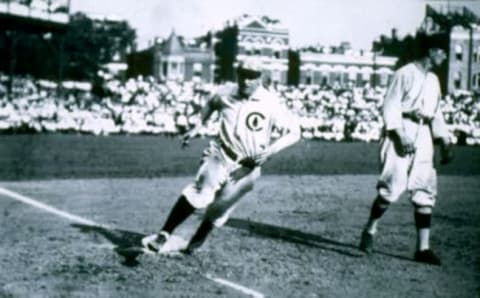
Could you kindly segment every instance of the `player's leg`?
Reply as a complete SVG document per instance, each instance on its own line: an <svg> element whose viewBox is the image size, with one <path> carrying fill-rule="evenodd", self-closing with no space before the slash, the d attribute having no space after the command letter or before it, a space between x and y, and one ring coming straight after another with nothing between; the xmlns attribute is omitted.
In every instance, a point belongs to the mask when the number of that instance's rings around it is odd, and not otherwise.
<svg viewBox="0 0 480 298"><path fill-rule="evenodd" d="M432 211L435 204L437 192L437 177L436 172L433 166L433 144L429 127L423 127L419 132L418 142L420 143L417 147L415 163L413 164L408 183L408 189L411 194L411 200L415 208L414 215L415 223L417 234L416 252L414 257L416 261L436 265L440 265L440 260L433 252L430 246L430 238Z"/></svg>
<svg viewBox="0 0 480 298"><path fill-rule="evenodd" d="M173 233L174 229L181 224L185 220L194 212L195 208L191 205L182 193L171 210L160 232L157 234L148 235L142 239L142 245L153 251L158 252L161 246L167 241L169 236Z"/></svg>
<svg viewBox="0 0 480 298"><path fill-rule="evenodd" d="M374 200L371 207L368 221L365 227L365 231L371 234L376 234L379 220L387 210L391 203L385 199L380 195L377 195L377 196Z"/></svg>
<svg viewBox="0 0 480 298"><path fill-rule="evenodd" d="M184 252L188 254L192 253L196 249L200 247L214 228L222 226L228 219L230 215L236 207L240 199L247 193L253 189L254 182L260 175L260 168L249 169L242 167L230 175L233 177L216 193L215 202L208 207L204 218L201 224L193 236Z"/></svg>
<svg viewBox="0 0 480 298"><path fill-rule="evenodd" d="M430 246L430 233L431 227L432 207L428 206L423 206L415 205L415 223L417 231L417 249L415 254L414 259L418 262L426 263L436 265L441 265L440 259L433 251Z"/></svg>
<svg viewBox="0 0 480 298"><path fill-rule="evenodd" d="M396 151L393 142L387 138L382 145L381 153L382 172L379 178L377 186L377 196L372 203L368 220L362 232L359 249L367 253L373 253L373 237L377 232L379 221L390 205L392 203L397 201L402 194L407 189L408 173L408 166L411 159L410 157L400 157Z"/></svg>
<svg viewBox="0 0 480 298"><path fill-rule="evenodd" d="M437 265L441 264L440 260L433 252L430 246L430 241L431 221L433 208L436 200L436 173L431 163L427 163L423 164L420 164L411 175L411 182L409 186L412 194L411 199L415 208L414 215L415 223L417 234L416 252L414 257L416 261L426 263Z"/></svg>
<svg viewBox="0 0 480 298"><path fill-rule="evenodd" d="M185 187L177 201L171 210L160 232L157 234L150 235L142 239L142 244L149 249L156 251L168 240L169 235L193 213L197 209L204 208L213 202L216 191L227 178L228 174L224 160L220 158L215 146L211 145L206 151L200 167L197 174L195 181Z"/></svg>

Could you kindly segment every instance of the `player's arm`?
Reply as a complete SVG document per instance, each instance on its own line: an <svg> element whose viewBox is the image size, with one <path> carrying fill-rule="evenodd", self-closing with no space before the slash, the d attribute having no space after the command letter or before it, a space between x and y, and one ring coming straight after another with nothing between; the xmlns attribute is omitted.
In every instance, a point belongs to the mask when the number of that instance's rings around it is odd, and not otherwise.
<svg viewBox="0 0 480 298"><path fill-rule="evenodd" d="M431 123L431 127L432 135L434 139L439 139L442 143L447 144L451 143L450 142L450 133L446 124L444 118L443 114L440 108L438 103L434 117L432 119ZM440 99L438 102L440 103Z"/></svg>
<svg viewBox="0 0 480 298"><path fill-rule="evenodd" d="M281 137L274 142L269 148L269 156L277 153L294 144L300 140L301 136L301 131L298 119L292 115L289 117L288 126L284 128L286 128L286 133L281 135Z"/></svg>
<svg viewBox="0 0 480 298"><path fill-rule="evenodd" d="M294 144L300 140L301 136L301 131L299 122L297 117L290 112L284 110L282 121L282 126L284 133L277 139L266 149L264 153L260 155L257 159L257 164L261 164L265 162L269 157L277 153Z"/></svg>
<svg viewBox="0 0 480 298"><path fill-rule="evenodd" d="M437 107L436 112L432 120L431 125L431 129L433 138L439 140L440 144L440 164L447 164L451 162L454 158L453 150L452 147L451 136L447 126L445 122L443 114L440 108L438 103ZM440 103L440 98L437 102Z"/></svg>
<svg viewBox="0 0 480 298"><path fill-rule="evenodd" d="M394 76L386 92L382 108L382 114L386 131L392 140L398 153L402 156L415 152L414 141L410 139L404 131L402 115L402 99L405 94L405 90L407 87L405 83L405 74L397 72Z"/></svg>
<svg viewBox="0 0 480 298"><path fill-rule="evenodd" d="M220 95L214 94L206 103L200 110L200 123L197 124L191 129L183 135L182 140L182 147L188 146L189 140L199 134L200 129L203 127L210 118L214 111L220 109L221 105L221 100Z"/></svg>

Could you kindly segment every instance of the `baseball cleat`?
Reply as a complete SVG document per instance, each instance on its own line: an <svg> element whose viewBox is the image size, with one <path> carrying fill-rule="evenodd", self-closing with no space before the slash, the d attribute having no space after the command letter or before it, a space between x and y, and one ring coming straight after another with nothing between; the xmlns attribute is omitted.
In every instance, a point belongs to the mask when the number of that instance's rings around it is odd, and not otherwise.
<svg viewBox="0 0 480 298"><path fill-rule="evenodd" d="M361 237L361 241L359 247L360 250L365 252L365 253L369 254L373 253L373 235L364 230L362 233Z"/></svg>
<svg viewBox="0 0 480 298"><path fill-rule="evenodd" d="M441 262L438 256L436 256L434 252L430 249L428 249L424 250L418 251L415 253L414 260L417 262L440 266L441 264Z"/></svg>
<svg viewBox="0 0 480 298"><path fill-rule="evenodd" d="M156 253L158 253L163 245L167 242L169 236L168 233L164 232L160 232L159 234L155 234L149 235L141 239L142 246L146 249Z"/></svg>
<svg viewBox="0 0 480 298"><path fill-rule="evenodd" d="M189 246L188 246L185 248L180 250L180 252L184 255L188 255L188 256L193 254L194 253L194 249Z"/></svg>

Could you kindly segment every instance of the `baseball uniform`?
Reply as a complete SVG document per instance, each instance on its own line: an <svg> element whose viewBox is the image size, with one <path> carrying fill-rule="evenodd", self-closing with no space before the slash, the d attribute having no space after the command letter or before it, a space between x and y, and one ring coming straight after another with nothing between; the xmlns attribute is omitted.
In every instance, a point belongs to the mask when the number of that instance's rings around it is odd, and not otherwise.
<svg viewBox="0 0 480 298"><path fill-rule="evenodd" d="M402 156L398 153L390 136L386 134L382 140L380 153L381 173L377 186L378 192L381 197L390 202L395 202L403 192L408 191L411 195L411 200L415 205L432 207L435 203L435 199L437 192L436 172L433 163L434 148L433 143L433 138L448 138L449 133L441 112L439 108L440 90L438 79L433 73L421 71L414 63L410 63L397 71L387 91L383 105L383 117L386 131L397 129L403 129L410 139L414 140L415 153Z"/></svg>
<svg viewBox="0 0 480 298"><path fill-rule="evenodd" d="M280 99L273 93L259 86L254 93L247 99L239 99L235 97L236 88L232 88L220 94L215 104L220 117L220 125L218 137L210 143L209 147L205 150L201 165L194 182L186 186L182 193L187 199L190 204L196 208L204 208L208 206L206 213L207 218L217 227L223 225L241 197L253 188L253 183L260 175L260 169L261 163L250 167L240 165L239 161L248 158L255 160L259 159L263 154L271 155L292 144L299 140L299 127L295 118L281 103ZM288 130L290 134L275 140L272 135L274 128Z"/></svg>

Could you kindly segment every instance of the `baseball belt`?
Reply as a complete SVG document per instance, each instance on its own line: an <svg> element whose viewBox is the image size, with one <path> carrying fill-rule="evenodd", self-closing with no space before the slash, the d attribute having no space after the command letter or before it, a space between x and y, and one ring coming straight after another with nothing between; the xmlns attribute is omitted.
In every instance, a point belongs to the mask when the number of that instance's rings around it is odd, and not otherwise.
<svg viewBox="0 0 480 298"><path fill-rule="evenodd" d="M429 117L423 116L417 113L411 112L403 112L402 115L403 118L408 119L418 124L423 124L428 125L431 123L432 119Z"/></svg>
<svg viewBox="0 0 480 298"><path fill-rule="evenodd" d="M238 157L238 153L237 155L230 147L220 140L220 146L224 152L228 157L234 161L237 161Z"/></svg>

